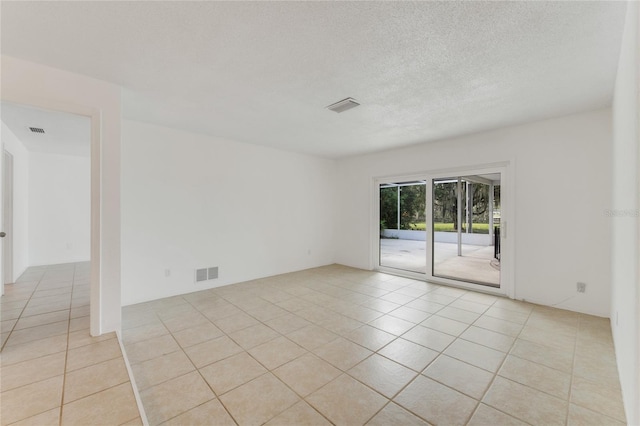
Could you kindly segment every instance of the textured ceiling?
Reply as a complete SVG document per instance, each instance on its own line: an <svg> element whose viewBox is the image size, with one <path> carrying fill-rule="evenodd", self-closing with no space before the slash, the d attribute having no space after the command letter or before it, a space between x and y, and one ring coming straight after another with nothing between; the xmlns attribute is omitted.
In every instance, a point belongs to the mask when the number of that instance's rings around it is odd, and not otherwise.
<svg viewBox="0 0 640 426"><path fill-rule="evenodd" d="M90 157L91 132L91 122L89 117L59 112L44 110L2 102L0 109L0 118L24 145L28 151L54 154ZM31 132L28 127L44 128L45 134Z"/></svg>
<svg viewBox="0 0 640 426"><path fill-rule="evenodd" d="M2 2L1 22L2 53L123 85L123 117L264 145L333 158L423 142L570 113L608 106L611 102L626 6L623 2L136 2ZM363 105L340 114L325 110L325 106L351 96Z"/></svg>

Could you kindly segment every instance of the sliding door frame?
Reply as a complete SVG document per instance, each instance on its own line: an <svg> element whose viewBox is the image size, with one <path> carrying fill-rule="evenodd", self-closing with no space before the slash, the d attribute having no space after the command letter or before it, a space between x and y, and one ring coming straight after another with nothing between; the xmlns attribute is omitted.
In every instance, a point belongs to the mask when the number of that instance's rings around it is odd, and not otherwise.
<svg viewBox="0 0 640 426"><path fill-rule="evenodd" d="M510 298L515 298L515 284L514 280L515 270L515 246L514 241L515 217L513 208L515 199L514 182L514 160L495 163L426 171L419 173L374 177L372 184L373 189L372 193L371 260L372 269L382 272L414 279L487 293L506 296ZM493 287L433 276L433 211L432 207L433 197L433 179L471 175L491 174L500 172L501 202L500 210L501 216L501 253L500 288ZM426 274L419 273L382 266L380 262L380 184L392 182L415 181L422 180L427 181L426 200L426 239L425 243L426 253Z"/></svg>

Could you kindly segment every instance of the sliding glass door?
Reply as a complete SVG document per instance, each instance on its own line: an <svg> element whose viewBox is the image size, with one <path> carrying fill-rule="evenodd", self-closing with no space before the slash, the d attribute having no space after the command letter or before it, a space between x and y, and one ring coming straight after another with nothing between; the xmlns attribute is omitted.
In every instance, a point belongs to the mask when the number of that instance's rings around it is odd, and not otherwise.
<svg viewBox="0 0 640 426"><path fill-rule="evenodd" d="M500 211L500 172L491 174L456 176L431 179L432 205L431 241L432 245L432 276L495 287L500 287L500 278L499 241Z"/></svg>
<svg viewBox="0 0 640 426"><path fill-rule="evenodd" d="M378 269L446 284L501 288L501 238L500 234L503 209L501 197L504 169L497 168L470 170L466 173L420 175L407 178L380 179L376 181L376 188L379 198L379 224L376 253Z"/></svg>
<svg viewBox="0 0 640 426"><path fill-rule="evenodd" d="M379 184L380 214L379 259L380 266L416 273L427 274L426 239L426 181L401 181L399 182L386 182Z"/></svg>

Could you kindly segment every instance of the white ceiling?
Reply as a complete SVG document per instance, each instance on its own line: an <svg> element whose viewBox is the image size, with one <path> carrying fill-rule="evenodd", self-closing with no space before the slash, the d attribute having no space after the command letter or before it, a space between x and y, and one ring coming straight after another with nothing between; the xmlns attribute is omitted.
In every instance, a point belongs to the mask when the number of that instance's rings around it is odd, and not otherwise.
<svg viewBox="0 0 640 426"><path fill-rule="evenodd" d="M235 140L334 158L413 144L607 106L611 101L626 6L625 2L187 2L180 1L158 2L3 2L1 19L2 53L110 81L123 86L123 116L127 118L181 128ZM340 114L325 110L325 106L350 96L362 105Z"/></svg>
<svg viewBox="0 0 640 426"><path fill-rule="evenodd" d="M68 155L90 157L91 131L91 121L89 117L60 112L44 110L3 102L0 107L0 118L22 143L28 151L64 155ZM31 132L29 127L43 128L44 134Z"/></svg>

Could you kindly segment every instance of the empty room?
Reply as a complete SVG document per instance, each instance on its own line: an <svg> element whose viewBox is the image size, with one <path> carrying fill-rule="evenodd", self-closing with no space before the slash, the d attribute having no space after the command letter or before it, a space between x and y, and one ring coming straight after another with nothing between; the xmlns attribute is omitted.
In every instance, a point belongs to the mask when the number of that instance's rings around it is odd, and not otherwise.
<svg viewBox="0 0 640 426"><path fill-rule="evenodd" d="M219 2L215 1L21 2L0 3L1 239L0 425L50 425L640 425L640 54L640 5L632 1L416 2Z"/></svg>

